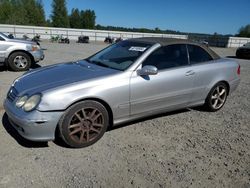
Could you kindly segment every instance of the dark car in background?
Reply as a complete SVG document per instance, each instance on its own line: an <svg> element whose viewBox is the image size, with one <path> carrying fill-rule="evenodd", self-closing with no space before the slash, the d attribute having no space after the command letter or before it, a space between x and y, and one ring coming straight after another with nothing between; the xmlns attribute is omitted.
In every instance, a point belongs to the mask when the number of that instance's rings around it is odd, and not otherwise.
<svg viewBox="0 0 250 188"><path fill-rule="evenodd" d="M237 49L236 53L236 57L239 58L249 58L250 60L250 42L247 43Z"/></svg>

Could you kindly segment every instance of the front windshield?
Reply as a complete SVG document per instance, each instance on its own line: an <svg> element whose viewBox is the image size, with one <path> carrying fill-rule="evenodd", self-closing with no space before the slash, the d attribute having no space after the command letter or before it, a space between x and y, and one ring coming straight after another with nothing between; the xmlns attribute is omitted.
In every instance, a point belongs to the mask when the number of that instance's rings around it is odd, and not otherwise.
<svg viewBox="0 0 250 188"><path fill-rule="evenodd" d="M86 60L92 63L102 66L123 71L125 70L137 60L146 50L152 46L153 45L149 43L139 42L126 40L117 43L107 48L91 57Z"/></svg>

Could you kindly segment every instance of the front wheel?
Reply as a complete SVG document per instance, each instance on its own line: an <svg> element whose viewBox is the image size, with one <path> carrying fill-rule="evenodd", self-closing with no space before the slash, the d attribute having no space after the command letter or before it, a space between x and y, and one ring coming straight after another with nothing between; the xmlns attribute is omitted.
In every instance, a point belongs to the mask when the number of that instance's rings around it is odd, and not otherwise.
<svg viewBox="0 0 250 188"><path fill-rule="evenodd" d="M240 59L242 58L240 52L236 51L236 57Z"/></svg>
<svg viewBox="0 0 250 188"><path fill-rule="evenodd" d="M8 60L8 64L10 68L14 71L27 71L31 66L31 59L29 55L23 52L15 52L9 56Z"/></svg>
<svg viewBox="0 0 250 188"><path fill-rule="evenodd" d="M228 94L228 88L226 84L222 82L216 84L211 90L208 95L205 102L205 108L209 111L215 112L216 111L220 110L224 105L226 101Z"/></svg>
<svg viewBox="0 0 250 188"><path fill-rule="evenodd" d="M59 129L60 135L65 143L71 147L76 148L80 148L89 146L93 144L99 140L103 136L106 131L109 124L109 116L107 111L105 107L101 103L94 101L84 101L74 105L67 110L61 119L59 123Z"/></svg>

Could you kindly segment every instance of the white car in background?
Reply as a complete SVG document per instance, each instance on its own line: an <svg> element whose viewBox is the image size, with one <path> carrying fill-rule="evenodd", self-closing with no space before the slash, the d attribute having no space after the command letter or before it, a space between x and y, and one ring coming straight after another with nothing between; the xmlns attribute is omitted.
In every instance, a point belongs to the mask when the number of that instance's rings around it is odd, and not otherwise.
<svg viewBox="0 0 250 188"><path fill-rule="evenodd" d="M36 63L44 59L44 55L43 51L37 43L30 41L23 40L19 39L14 39L10 38L6 35L0 32L0 66L6 66L10 68L11 70L16 71L25 71L29 69L33 63Z"/></svg>

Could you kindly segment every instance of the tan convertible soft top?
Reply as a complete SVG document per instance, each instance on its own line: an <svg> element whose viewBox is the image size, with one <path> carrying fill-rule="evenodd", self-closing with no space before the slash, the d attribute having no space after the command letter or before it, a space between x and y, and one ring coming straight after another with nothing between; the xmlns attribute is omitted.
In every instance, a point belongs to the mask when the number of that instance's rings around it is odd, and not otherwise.
<svg viewBox="0 0 250 188"><path fill-rule="evenodd" d="M211 55L214 60L219 58L221 57L217 54L215 52L205 45L201 43L196 42L185 39L166 38L157 37L145 37L141 38L137 38L129 39L129 40L138 42L142 42L154 44L158 43L162 46L167 46L173 44L189 44L199 46L205 50Z"/></svg>

